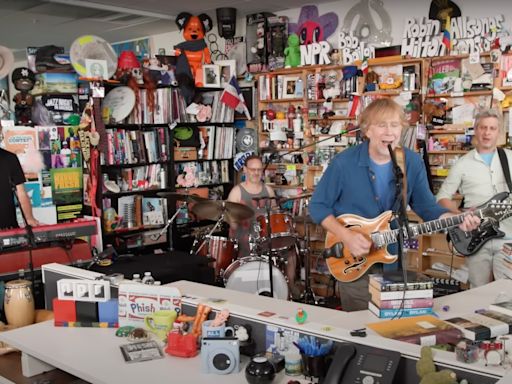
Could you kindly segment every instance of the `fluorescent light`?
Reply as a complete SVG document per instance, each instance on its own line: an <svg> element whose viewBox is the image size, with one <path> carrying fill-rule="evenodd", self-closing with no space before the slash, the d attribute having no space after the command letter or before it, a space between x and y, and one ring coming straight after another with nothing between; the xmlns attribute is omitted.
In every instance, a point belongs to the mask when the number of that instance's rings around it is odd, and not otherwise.
<svg viewBox="0 0 512 384"><path fill-rule="evenodd" d="M111 5L81 0L44 0L51 3L57 3L72 6L94 9L110 11L141 16L149 17L166 20L175 20L176 17L172 15L165 15L165 14L132 9Z"/></svg>

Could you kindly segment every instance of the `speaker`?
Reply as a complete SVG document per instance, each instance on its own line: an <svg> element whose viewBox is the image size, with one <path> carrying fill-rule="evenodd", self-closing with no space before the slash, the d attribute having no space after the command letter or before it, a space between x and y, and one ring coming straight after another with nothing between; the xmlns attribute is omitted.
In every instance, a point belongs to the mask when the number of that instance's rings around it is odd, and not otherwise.
<svg viewBox="0 0 512 384"><path fill-rule="evenodd" d="M225 8L217 8L216 11L218 27L218 32L220 36L226 39L235 37L236 27L236 8L223 7Z"/></svg>

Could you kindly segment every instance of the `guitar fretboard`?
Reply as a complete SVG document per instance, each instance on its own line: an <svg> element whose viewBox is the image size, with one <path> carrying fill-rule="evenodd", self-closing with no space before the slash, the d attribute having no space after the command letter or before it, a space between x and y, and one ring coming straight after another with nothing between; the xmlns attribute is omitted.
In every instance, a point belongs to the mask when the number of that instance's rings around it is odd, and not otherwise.
<svg viewBox="0 0 512 384"><path fill-rule="evenodd" d="M459 225L464 221L464 217L469 213L464 213L448 217L408 226L413 237L425 234L431 234L455 226ZM382 247L389 244L396 243L398 240L399 231L402 230L405 239L409 238L409 234L406 228L399 228L391 230L385 231L378 233L372 234L372 242L378 247ZM471 212L482 219L483 219L483 209L479 209Z"/></svg>

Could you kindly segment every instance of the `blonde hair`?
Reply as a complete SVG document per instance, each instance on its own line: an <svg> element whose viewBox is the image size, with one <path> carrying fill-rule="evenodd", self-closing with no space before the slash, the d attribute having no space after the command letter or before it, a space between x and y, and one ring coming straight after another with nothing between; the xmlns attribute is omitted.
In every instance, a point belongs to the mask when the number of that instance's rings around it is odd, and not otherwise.
<svg viewBox="0 0 512 384"><path fill-rule="evenodd" d="M494 109L490 108L492 109L483 109L477 112L477 113L474 119L474 128L477 128L483 119L488 118L493 118L497 119L498 123L499 130L501 131L503 128L503 124L502 115L498 110Z"/></svg>
<svg viewBox="0 0 512 384"><path fill-rule="evenodd" d="M384 117L394 114L398 115L402 127L408 126L408 122L405 116L403 108L396 102L389 98L382 98L373 101L363 110L360 116L359 121L360 128L363 133L366 133L370 125L374 123Z"/></svg>

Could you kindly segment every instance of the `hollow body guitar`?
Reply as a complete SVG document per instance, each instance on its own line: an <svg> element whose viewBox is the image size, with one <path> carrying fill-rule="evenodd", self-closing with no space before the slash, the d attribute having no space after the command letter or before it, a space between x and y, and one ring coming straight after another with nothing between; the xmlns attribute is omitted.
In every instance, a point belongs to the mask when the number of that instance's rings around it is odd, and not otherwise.
<svg viewBox="0 0 512 384"><path fill-rule="evenodd" d="M372 243L369 253L355 258L337 237L327 231L324 254L330 273L338 280L342 282L350 282L358 279L373 265L377 263L391 264L397 261L398 256L390 254L387 250L387 246L398 241L399 229L390 229L390 223L393 219L392 211L387 211L372 220L357 215L345 214L337 217L338 222L347 228L360 233L367 237ZM468 213L461 214L409 226L409 230L414 237L421 235L435 233L461 224ZM488 217L504 217L512 208L512 204L501 203L504 199L500 193L481 206L471 212L482 220ZM403 229L404 238L408 238L407 230Z"/></svg>

